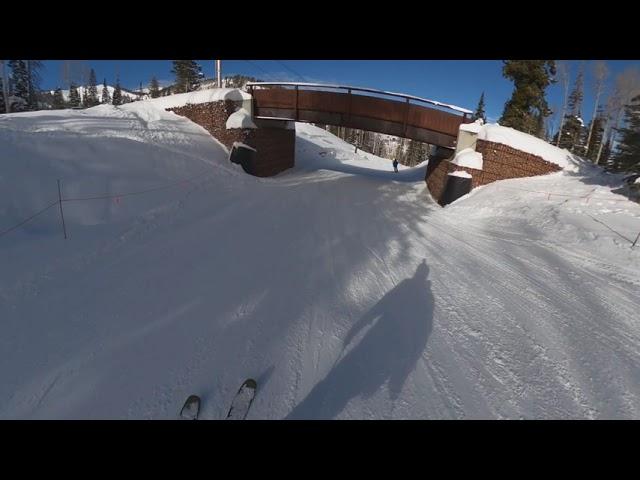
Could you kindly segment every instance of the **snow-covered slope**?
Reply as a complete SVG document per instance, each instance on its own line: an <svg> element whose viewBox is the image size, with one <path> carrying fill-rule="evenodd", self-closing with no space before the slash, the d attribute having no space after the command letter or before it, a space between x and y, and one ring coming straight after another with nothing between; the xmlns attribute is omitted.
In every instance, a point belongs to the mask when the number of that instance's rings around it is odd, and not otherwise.
<svg viewBox="0 0 640 480"><path fill-rule="evenodd" d="M0 231L57 198L56 178L62 178L64 198L143 191L167 184L172 186L144 194L64 203L69 239L64 241L56 207L0 240L0 418L176 418L183 400L193 392L203 397L202 418L223 418L239 385L249 376L258 380L258 391L248 418L632 418L640 417L640 251L599 222L630 238L640 230L640 206L610 191L619 180L588 169L489 184L441 210L424 189L424 165L393 173L390 161L362 153L316 126L297 124L296 168L269 179L252 178L227 160L227 150L203 129L147 101L119 107L101 106L93 109L5 115L0 118Z"/></svg>
<svg viewBox="0 0 640 480"><path fill-rule="evenodd" d="M148 100L154 107L163 109L179 107L189 104L205 103L225 100L236 101L241 101L251 99L250 95L240 89L224 88L216 88L171 95Z"/></svg>
<svg viewBox="0 0 640 480"><path fill-rule="evenodd" d="M132 100L137 100L139 96L126 90L121 89L122 96L128 98ZM99 84L96 86L97 90L97 96L100 101L102 100L102 95L104 87L103 84ZM87 88L83 86L80 86L76 88L81 97L85 95ZM69 100L69 90L61 90L64 100L67 101ZM107 85L107 90L109 93L111 98L113 98L113 93L115 89L113 86ZM50 93L52 94L55 92L51 89Z"/></svg>

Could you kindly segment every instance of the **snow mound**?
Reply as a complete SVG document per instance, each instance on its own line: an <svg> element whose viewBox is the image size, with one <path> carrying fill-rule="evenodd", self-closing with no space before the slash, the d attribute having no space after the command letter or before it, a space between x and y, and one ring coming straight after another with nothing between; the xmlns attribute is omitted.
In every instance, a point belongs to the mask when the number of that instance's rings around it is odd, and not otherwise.
<svg viewBox="0 0 640 480"><path fill-rule="evenodd" d="M226 123L226 129L232 129L247 128L256 129L257 127L253 121L249 112L245 108L241 108L229 116Z"/></svg>
<svg viewBox="0 0 640 480"><path fill-rule="evenodd" d="M448 174L450 176L452 176L464 178L472 178L472 175L467 172L463 171L455 171Z"/></svg>
<svg viewBox="0 0 640 480"><path fill-rule="evenodd" d="M459 129L477 134L477 138L492 142L504 144L527 153L539 156L546 161L553 163L559 166L564 170L576 172L584 162L581 158L564 149L560 149L543 140L512 128L490 123L482 125L475 121L474 123L461 125Z"/></svg>
<svg viewBox="0 0 640 480"><path fill-rule="evenodd" d="M483 119L479 119L474 122L466 124L461 124L460 126L460 130L461 130L473 133L479 133L484 123L482 120Z"/></svg>
<svg viewBox="0 0 640 480"><path fill-rule="evenodd" d="M204 129L185 118L155 107L151 102L140 101L121 106L101 105L83 110L38 111L3 115L0 119L0 156L6 160L0 173L0 228L13 224L57 200L57 179L61 180L63 198L114 196L151 189L185 178L195 177L218 166L228 169L226 148L212 137ZM107 224L138 216L141 212L155 207L165 200L161 189L156 195L152 193L117 201L71 202L65 205L65 219L70 226ZM56 215L49 214L24 227L23 232L55 233L59 227Z"/></svg>
<svg viewBox="0 0 640 480"><path fill-rule="evenodd" d="M483 166L483 157L481 153L476 151L471 148L466 148L457 153L455 158L450 162L458 166L482 170Z"/></svg>
<svg viewBox="0 0 640 480"><path fill-rule="evenodd" d="M239 89L220 88L222 89L210 89L185 93L166 96L148 100L145 100L158 108L167 109L180 107L189 104L199 104L226 100L235 101L241 101L248 100L252 97L247 93Z"/></svg>

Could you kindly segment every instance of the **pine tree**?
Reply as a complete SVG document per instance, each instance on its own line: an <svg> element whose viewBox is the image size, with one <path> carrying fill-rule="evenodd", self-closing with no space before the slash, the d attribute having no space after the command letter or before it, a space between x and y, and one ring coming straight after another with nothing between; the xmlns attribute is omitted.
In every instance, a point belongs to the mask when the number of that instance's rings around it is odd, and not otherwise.
<svg viewBox="0 0 640 480"><path fill-rule="evenodd" d="M111 97L107 86L106 77L103 82L103 87L101 96L101 100L103 104L107 104L111 103Z"/></svg>
<svg viewBox="0 0 640 480"><path fill-rule="evenodd" d="M24 60L9 60L9 66L12 71L10 86L12 87L11 96L17 98L17 101L12 99L11 111L24 111L28 109L29 97L29 81L26 63Z"/></svg>
<svg viewBox="0 0 640 480"><path fill-rule="evenodd" d="M563 61L557 62L557 76L561 84L563 93L562 98L562 107L560 115L560 125L558 131L555 136L553 143L557 146L559 145L559 141L562 136L566 111L566 107L570 81L570 67L568 63Z"/></svg>
<svg viewBox="0 0 640 480"><path fill-rule="evenodd" d="M57 88L54 92L53 97L53 106L52 104L53 109L64 109L65 107L65 103L61 88Z"/></svg>
<svg viewBox="0 0 640 480"><path fill-rule="evenodd" d="M150 83L150 94L151 98L157 98L160 96L160 92L159 83L156 77L154 76L153 76Z"/></svg>
<svg viewBox="0 0 640 480"><path fill-rule="evenodd" d="M69 97L68 105L72 108L81 106L81 100L80 95L76 86L75 83L72 82L70 86Z"/></svg>
<svg viewBox="0 0 640 480"><path fill-rule="evenodd" d="M95 72L93 68L90 71L89 82L88 87L85 92L84 103L85 107L92 107L97 105L100 103L98 99L97 90L97 82Z"/></svg>
<svg viewBox="0 0 640 480"><path fill-rule="evenodd" d="M582 103L584 96L583 88L584 78L584 72L581 67L577 75L575 85L573 90L569 96L568 103L569 114L575 116L581 116Z"/></svg>
<svg viewBox="0 0 640 480"><path fill-rule="evenodd" d="M584 95L583 86L584 73L581 67L577 75L574 88L569 96L568 103L568 111L564 120L564 125L561 137L558 144L559 148L564 148L576 154L581 155L585 154L586 131L582 119L582 104Z"/></svg>
<svg viewBox="0 0 640 480"><path fill-rule="evenodd" d="M612 169L616 171L631 171L640 172L640 95L634 97L629 105L625 106L624 121L624 127L617 130L620 135L620 139L617 144L615 153L612 164Z"/></svg>
<svg viewBox="0 0 640 480"><path fill-rule="evenodd" d="M502 116L499 122L502 125L511 127L527 133L536 133L539 129L539 115L544 119L551 114L545 96L545 89L554 82L555 64L554 60L505 60L503 67L503 76L514 82L514 90L510 99L506 102Z"/></svg>
<svg viewBox="0 0 640 480"><path fill-rule="evenodd" d="M112 100L112 104L115 106L121 105L122 103L122 94L121 87L119 82L119 78L117 78L116 83L116 85L113 94Z"/></svg>
<svg viewBox="0 0 640 480"><path fill-rule="evenodd" d="M540 113L538 112L535 116L535 128L533 132L531 133L533 134L539 138L544 139L546 138L547 134L545 127L544 116Z"/></svg>
<svg viewBox="0 0 640 480"><path fill-rule="evenodd" d="M472 118L475 122L475 120L482 119L485 124L486 122L485 108L484 97L484 92L482 92L478 105L474 114Z"/></svg>
<svg viewBox="0 0 640 480"><path fill-rule="evenodd" d="M176 93L181 93L193 91L199 89L202 74L200 65L195 60L174 60L173 63L172 73L174 73L176 77L176 82L175 89Z"/></svg>
<svg viewBox="0 0 640 480"><path fill-rule="evenodd" d="M0 78L0 114L6 113L5 110L6 109L5 104L4 91L3 84L3 80L4 79Z"/></svg>
<svg viewBox="0 0 640 480"><path fill-rule="evenodd" d="M40 109L39 103L41 95L39 91L40 89L39 85L41 80L40 71L43 67L42 62L37 60L28 60L25 61L27 76L26 74L27 81L28 97L27 102L29 110L34 111Z"/></svg>

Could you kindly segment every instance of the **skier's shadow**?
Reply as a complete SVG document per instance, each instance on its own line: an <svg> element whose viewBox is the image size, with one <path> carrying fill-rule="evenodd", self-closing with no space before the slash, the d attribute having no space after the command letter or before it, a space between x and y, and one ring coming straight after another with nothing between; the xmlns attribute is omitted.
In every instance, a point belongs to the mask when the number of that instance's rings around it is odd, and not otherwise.
<svg viewBox="0 0 640 480"><path fill-rule="evenodd" d="M352 348L328 374L325 378L316 385L302 402L297 405L286 418L291 419L333 419L342 411L349 401L357 396L370 397L386 383L392 400L397 398L409 374L413 371L425 348L432 329L434 300L428 277L429 269L424 259L412 277L404 280L391 290L352 327L344 341L343 348L347 350L353 340L367 325L372 324L360 342Z"/></svg>

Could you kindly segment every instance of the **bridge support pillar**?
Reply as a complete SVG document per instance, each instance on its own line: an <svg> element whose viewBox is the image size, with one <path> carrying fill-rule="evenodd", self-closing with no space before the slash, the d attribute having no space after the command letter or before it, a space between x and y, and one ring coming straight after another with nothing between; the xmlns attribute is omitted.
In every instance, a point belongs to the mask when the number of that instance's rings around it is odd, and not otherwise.
<svg viewBox="0 0 640 480"><path fill-rule="evenodd" d="M254 176L263 177L273 176L294 166L295 162L295 123L290 121L272 120L264 120L254 119L257 128L242 130L241 141L256 150L253 161L242 167L246 172Z"/></svg>
<svg viewBox="0 0 640 480"><path fill-rule="evenodd" d="M231 150L236 142L244 143L257 151L250 162L243 164L243 169L249 174L261 177L266 177L275 175L294 166L295 160L295 122L287 120L253 118L250 110L249 101L236 101L225 100L196 104L191 104L167 109L179 115L184 116L205 128L215 138Z"/></svg>

